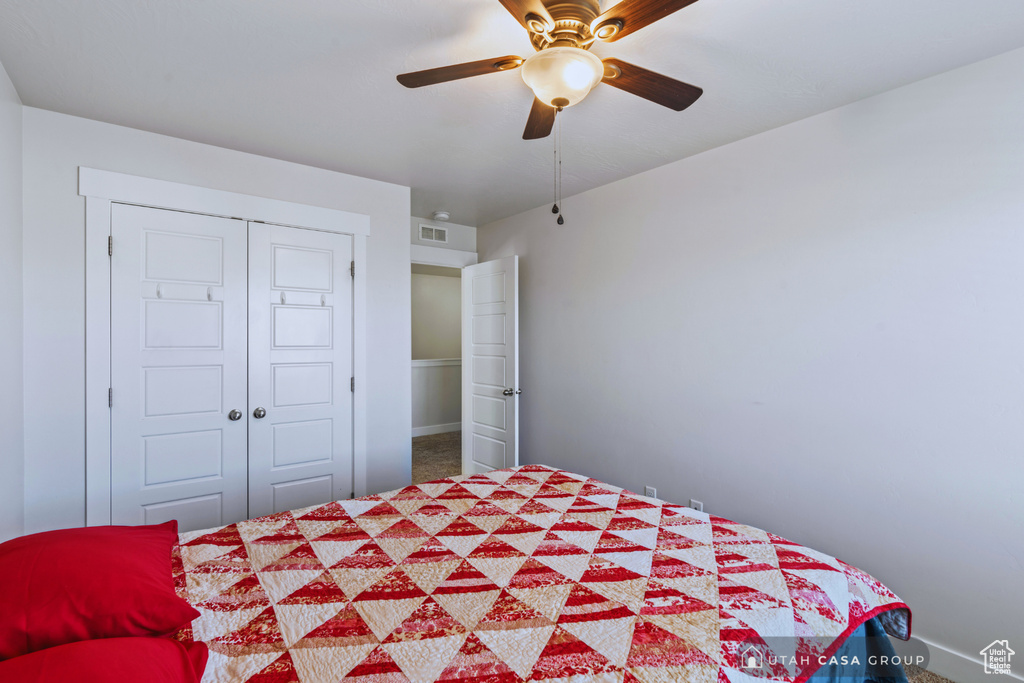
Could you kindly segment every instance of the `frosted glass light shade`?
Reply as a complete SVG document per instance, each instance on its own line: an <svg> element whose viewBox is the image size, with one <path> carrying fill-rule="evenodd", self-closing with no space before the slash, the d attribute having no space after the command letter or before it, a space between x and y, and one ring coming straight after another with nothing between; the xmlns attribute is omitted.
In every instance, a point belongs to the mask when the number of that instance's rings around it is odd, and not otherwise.
<svg viewBox="0 0 1024 683"><path fill-rule="evenodd" d="M521 69L523 79L541 101L556 108L571 106L582 100L604 76L604 65L597 56L585 50L572 47L552 47L533 54L524 62Z"/></svg>

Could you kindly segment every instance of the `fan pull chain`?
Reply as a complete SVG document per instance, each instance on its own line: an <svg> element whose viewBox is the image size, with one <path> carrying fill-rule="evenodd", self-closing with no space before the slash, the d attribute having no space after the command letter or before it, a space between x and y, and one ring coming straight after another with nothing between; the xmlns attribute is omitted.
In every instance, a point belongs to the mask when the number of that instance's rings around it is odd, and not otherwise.
<svg viewBox="0 0 1024 683"><path fill-rule="evenodd" d="M558 146L559 150L558 157L558 199L559 203L562 203L562 160L563 156L562 151L562 142L561 117L557 117L558 135ZM564 225L564 220L560 212L557 219L557 223L560 225Z"/></svg>
<svg viewBox="0 0 1024 683"><path fill-rule="evenodd" d="M557 128L552 136L553 146L553 205L550 211L554 214L558 214L560 210L558 204L558 175L557 171L558 167L558 143ZM557 112L556 114L556 122L557 120Z"/></svg>
<svg viewBox="0 0 1024 683"><path fill-rule="evenodd" d="M561 117L556 114L554 136L554 152L553 185L554 203L552 207L552 213L557 215L557 225L564 225L564 219L560 212L559 204L562 202L562 177L561 170L562 166L561 133Z"/></svg>

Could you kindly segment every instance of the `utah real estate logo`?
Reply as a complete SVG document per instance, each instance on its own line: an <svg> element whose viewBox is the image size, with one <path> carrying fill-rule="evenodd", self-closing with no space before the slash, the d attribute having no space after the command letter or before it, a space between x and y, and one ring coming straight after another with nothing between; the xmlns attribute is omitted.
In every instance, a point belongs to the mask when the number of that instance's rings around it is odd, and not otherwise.
<svg viewBox="0 0 1024 683"><path fill-rule="evenodd" d="M1010 661L1015 652L1009 647L1008 640L996 640L983 649L980 653L984 658L984 670L986 674L1010 674Z"/></svg>

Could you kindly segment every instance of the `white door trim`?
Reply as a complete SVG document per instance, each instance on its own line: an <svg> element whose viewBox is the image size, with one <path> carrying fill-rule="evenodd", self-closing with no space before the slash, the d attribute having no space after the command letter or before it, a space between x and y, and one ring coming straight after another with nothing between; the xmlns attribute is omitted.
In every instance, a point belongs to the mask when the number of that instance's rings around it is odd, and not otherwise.
<svg viewBox="0 0 1024 683"><path fill-rule="evenodd" d="M355 235L370 235L370 217L361 214L236 193L88 168L79 166L79 195L135 205L184 211L216 216Z"/></svg>
<svg viewBox="0 0 1024 683"><path fill-rule="evenodd" d="M366 262L366 239L370 232L370 217L361 214L99 170L79 166L79 194L86 200L86 384L85 397L86 419L86 525L93 526L110 524L111 516L111 428L108 395L111 380L110 337L110 263L108 255L108 240L111 234L111 203L122 203L270 223L353 235L355 270L353 298L353 370L356 378L353 402L353 424L354 492L356 496L366 495Z"/></svg>
<svg viewBox="0 0 1024 683"><path fill-rule="evenodd" d="M108 401L108 392L111 385L110 327L111 313L110 299L111 283L111 264L107 249L107 242L111 232L111 203L109 199L86 197L86 402L86 524L91 526L111 524L111 413Z"/></svg>

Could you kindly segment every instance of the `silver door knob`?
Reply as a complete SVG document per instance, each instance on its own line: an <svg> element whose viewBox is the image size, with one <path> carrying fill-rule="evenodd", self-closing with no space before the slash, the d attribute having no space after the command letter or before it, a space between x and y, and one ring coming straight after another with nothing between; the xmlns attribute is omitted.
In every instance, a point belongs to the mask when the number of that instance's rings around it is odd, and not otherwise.
<svg viewBox="0 0 1024 683"><path fill-rule="evenodd" d="M266 416L266 411L263 407L259 407L254 410L253 415L256 419L261 419Z"/></svg>
<svg viewBox="0 0 1024 683"><path fill-rule="evenodd" d="M501 393L505 396L510 396L514 395L515 391L511 388L507 388Z"/></svg>
<svg viewBox="0 0 1024 683"><path fill-rule="evenodd" d="M521 389L517 389L515 393L517 395L523 394Z"/></svg>
<svg viewBox="0 0 1024 683"><path fill-rule="evenodd" d="M242 416L242 412L236 409L232 409L228 415L228 419L232 421L236 421L240 420Z"/></svg>

